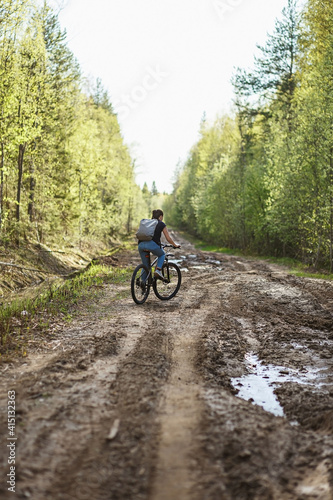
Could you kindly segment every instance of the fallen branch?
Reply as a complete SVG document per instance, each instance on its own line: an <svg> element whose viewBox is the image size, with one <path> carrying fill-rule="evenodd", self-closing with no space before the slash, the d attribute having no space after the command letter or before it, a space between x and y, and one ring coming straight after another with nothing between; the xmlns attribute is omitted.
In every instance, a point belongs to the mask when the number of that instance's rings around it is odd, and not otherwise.
<svg viewBox="0 0 333 500"><path fill-rule="evenodd" d="M83 273L88 270L91 265L92 265L94 260L98 260L96 259L92 259L84 268L75 270L75 271L65 275L59 274L52 272L44 270L39 269L29 268L15 264L0 261L0 266L8 266L13 267L24 270L35 272L43 273L61 277L65 279L71 279ZM107 256L110 256L120 250L120 248L116 248L118 249L113 249L113 251Z"/></svg>
<svg viewBox="0 0 333 500"><path fill-rule="evenodd" d="M68 252L57 250L41 249L38 250L41 252L55 253L59 253L64 254L68 253Z"/></svg>
<svg viewBox="0 0 333 500"><path fill-rule="evenodd" d="M26 271L34 271L38 273L40 273L55 274L48 271L43 271L40 269L32 269L31 267L27 267L19 266L16 264L11 264L8 262L0 262L0 266L7 266L16 267L19 269L23 269Z"/></svg>

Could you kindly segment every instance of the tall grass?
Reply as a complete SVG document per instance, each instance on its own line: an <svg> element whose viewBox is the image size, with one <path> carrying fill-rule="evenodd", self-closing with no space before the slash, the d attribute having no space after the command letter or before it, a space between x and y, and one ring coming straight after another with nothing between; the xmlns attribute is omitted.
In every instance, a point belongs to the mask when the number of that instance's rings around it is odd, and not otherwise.
<svg viewBox="0 0 333 500"><path fill-rule="evenodd" d="M50 284L46 290L32 298L25 298L17 299L3 305L0 309L0 356L6 352L19 349L24 353L24 347L27 340L31 334L31 328L42 330L48 327L50 317L58 315L60 313L63 315L68 313L73 306L82 298L92 294L92 290L96 291L96 287L109 283L115 284L129 281L131 269L125 268L121 269L98 265L91 265L88 270L72 279L64 281Z"/></svg>

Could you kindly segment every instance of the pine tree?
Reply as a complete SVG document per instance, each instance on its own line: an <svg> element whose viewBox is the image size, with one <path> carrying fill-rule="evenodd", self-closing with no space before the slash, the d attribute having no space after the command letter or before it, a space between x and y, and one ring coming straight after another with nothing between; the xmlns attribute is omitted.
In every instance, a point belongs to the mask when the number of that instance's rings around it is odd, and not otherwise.
<svg viewBox="0 0 333 500"><path fill-rule="evenodd" d="M155 181L152 182L151 195L153 196L157 196L159 193L157 189Z"/></svg>
<svg viewBox="0 0 333 500"><path fill-rule="evenodd" d="M256 95L265 101L273 99L277 97L281 100L290 108L296 85L295 75L296 71L296 64L299 47L299 17L297 9L297 0L288 0L288 6L282 10L282 20L276 20L275 29L272 35L268 35L268 41L264 47L258 46L262 56L255 58L255 67L253 72L248 72L238 68L233 80L236 95L239 99L251 96Z"/></svg>

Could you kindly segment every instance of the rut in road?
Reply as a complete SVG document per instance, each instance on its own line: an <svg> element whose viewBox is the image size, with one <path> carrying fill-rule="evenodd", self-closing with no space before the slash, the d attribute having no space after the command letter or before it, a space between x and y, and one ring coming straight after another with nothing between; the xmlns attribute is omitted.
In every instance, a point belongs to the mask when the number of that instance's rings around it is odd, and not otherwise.
<svg viewBox="0 0 333 500"><path fill-rule="evenodd" d="M160 301L152 293L143 306L138 306L131 300L129 284L104 285L94 300L85 300L78 306L76 319L69 325L64 321L40 339L27 358L0 365L1 450L7 450L6 411L8 389L15 389L17 410L17 497L21 499L46 500L168 500L330 500L333 496L333 284L325 280L318 281L291 276L286 270L262 261L196 251L189 243L182 240L183 283L177 296L170 301ZM277 416L263 407L262 402L238 397L238 389L247 385L247 377L263 378L283 410L283 416ZM123 255L118 259L134 267L138 261L137 252ZM6 478L8 465L4 453L0 462L0 478ZM12 498L5 482L0 480L0 496L5 499ZM278 382L269 378L278 372Z"/></svg>
<svg viewBox="0 0 333 500"><path fill-rule="evenodd" d="M157 418L160 424L159 445L156 469L152 489L151 500L170 500L174 499L191 500L195 497L196 478L198 474L196 467L195 457L200 453L200 444L197 438L203 411L202 394L203 390L202 381L198 373L196 364L198 344L201 338L207 315L211 314L218 305L212 288L208 286L203 293L203 283L209 284L212 279L205 276L187 283L183 290L184 299L177 315L173 314L163 315L163 324L173 346L171 361L171 370L168 381L164 388ZM191 297L187 297L186 292L191 286Z"/></svg>
<svg viewBox="0 0 333 500"><path fill-rule="evenodd" d="M137 310L134 318L127 314L129 301L114 301L114 291L107 289L104 300L99 302L58 338L56 342L50 342L50 349L42 355L31 356L30 363L25 363L15 375L18 380L14 385L17 394L18 440L17 454L19 475L18 486L19 494L23 497L43 500L47 497L53 499L80 498L108 498L107 483L110 474L109 457L110 443L107 439L112 424L118 416L119 406L116 379L120 385L124 404L128 404L131 396L133 406L137 406L137 397L139 390L128 396L131 388L121 376L130 372L134 374L145 363L139 360L143 337L152 314L147 311ZM121 430L125 427L126 415L122 415ZM157 371L161 371L164 378L164 367L157 364ZM55 355L53 348L53 343L57 346ZM4 498L8 496L8 492L3 491ZM118 286L118 293L124 291ZM116 456L116 462L121 462Z"/></svg>

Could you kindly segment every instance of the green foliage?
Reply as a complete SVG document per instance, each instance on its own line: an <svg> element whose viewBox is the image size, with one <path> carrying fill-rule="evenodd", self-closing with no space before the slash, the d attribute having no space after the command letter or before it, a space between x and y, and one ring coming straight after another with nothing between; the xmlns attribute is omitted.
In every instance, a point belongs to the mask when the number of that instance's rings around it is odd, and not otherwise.
<svg viewBox="0 0 333 500"><path fill-rule="evenodd" d="M290 105L293 94L296 86L295 71L295 67L298 50L299 31L298 26L297 0L288 0L288 6L282 10L282 20L276 20L274 33L272 35L268 34L268 39L265 47L257 46L262 56L255 58L255 69L251 72L247 72L242 69L238 69L234 78L234 85L237 96L250 96L257 95L265 100L278 98Z"/></svg>
<svg viewBox="0 0 333 500"><path fill-rule="evenodd" d="M257 58L253 72L238 70L234 78L236 99L235 118L224 117L210 127L202 123L200 140L194 145L186 162L179 170L172 194L167 198L165 206L170 212L174 224L209 242L220 246L267 254L296 258L313 267L326 266L332 271L333 259L333 97L333 3L329 0L309 0L302 12L298 12L296 2L289 0L281 20L277 20L274 35L269 35L266 46L260 48L261 56Z"/></svg>
<svg viewBox="0 0 333 500"><path fill-rule="evenodd" d="M132 269L128 268L112 268L101 265L91 265L89 269L72 279L58 283L58 282L50 284L49 288L42 293L40 293L34 298L15 300L8 304L3 305L0 309L0 356L10 350L22 347L24 353L27 340L33 335L33 330L35 333L46 331L52 318L61 312L63 318L70 321L73 306L85 297L91 298L95 290L99 290L99 287L106 283L112 283L116 284L126 282L130 279Z"/></svg>
<svg viewBox="0 0 333 500"><path fill-rule="evenodd" d="M153 181L151 190L149 190L146 182L145 182L141 191L144 203L144 214L142 218L151 218L153 209L158 209L162 207L164 203L165 198L164 194L158 192L155 181Z"/></svg>
<svg viewBox="0 0 333 500"><path fill-rule="evenodd" d="M145 211L145 202L140 189L135 182L133 162L123 141L118 122L107 93L98 79L93 91L83 92L84 83L78 65L66 44L66 34L61 29L56 15L46 3L38 8L33 0L3 0L0 6L0 223L1 237L3 241L26 236L50 242L68 238L74 244L88 238L106 240L131 231Z"/></svg>

